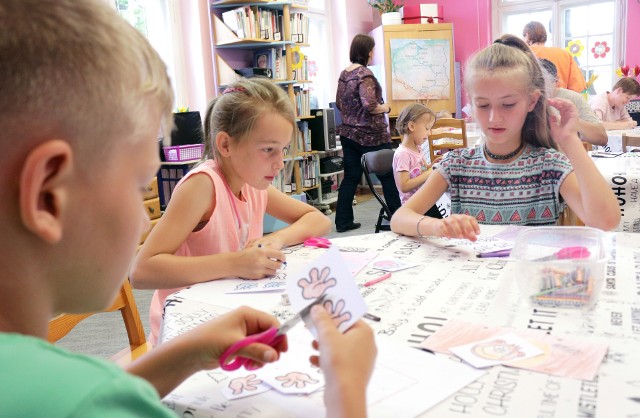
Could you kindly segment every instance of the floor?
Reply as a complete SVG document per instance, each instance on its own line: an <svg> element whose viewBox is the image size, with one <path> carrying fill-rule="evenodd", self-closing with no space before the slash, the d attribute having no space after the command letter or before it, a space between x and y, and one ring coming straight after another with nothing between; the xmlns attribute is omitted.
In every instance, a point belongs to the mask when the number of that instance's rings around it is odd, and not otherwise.
<svg viewBox="0 0 640 418"><path fill-rule="evenodd" d="M115 354L128 345L127 339L122 320L119 312L111 312L92 316L81 323L69 334L58 342L59 345L73 351L108 358ZM337 233L333 223L335 215L330 215L333 227L327 238L351 236L375 232L375 225L380 207L379 203L368 193L359 194L355 197L358 203L354 207L354 213L355 221L362 224L361 228L343 233ZM133 290L145 331L149 329L148 312L153 291L147 290Z"/></svg>

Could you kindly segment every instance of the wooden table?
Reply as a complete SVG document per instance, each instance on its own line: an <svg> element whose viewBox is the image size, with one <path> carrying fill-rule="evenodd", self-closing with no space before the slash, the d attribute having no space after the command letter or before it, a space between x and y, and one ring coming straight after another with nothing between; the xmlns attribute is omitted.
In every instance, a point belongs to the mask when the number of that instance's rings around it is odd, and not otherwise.
<svg viewBox="0 0 640 418"><path fill-rule="evenodd" d="M446 247L436 240L407 238L388 232L332 240L336 245L374 249L381 255L398 257L419 264L413 268L393 273L392 278L365 289L362 284L380 272L366 267L354 277L368 305L369 312L382 318L379 323L371 323L380 339L385 337L415 348L452 318L529 330L557 336L568 336L609 344L609 351L594 381L583 381L499 366L422 415L429 417L497 417L576 417L599 416L608 417L637 416L640 412L640 267L640 234L607 233L608 258L604 286L597 304L591 311L531 308L522 302L513 283L519 274L513 261L506 259L480 259L471 251L462 247ZM283 416L268 415L266 406L285 402L281 395L258 396L231 401L222 400L213 378L175 391L163 400L180 415L210 417L262 416ZM222 295L208 298L196 289L208 286L204 284L176 294L166 305L167 323L163 329L167 338L175 335L214 315L212 305L248 303L267 310L285 320L291 313L279 303L280 293L246 296ZM321 394L294 400L308 406L290 416L323 416ZM294 247L287 250L289 267L294 269L309 257L308 248ZM505 228L495 226L482 226L482 235L493 235Z"/></svg>

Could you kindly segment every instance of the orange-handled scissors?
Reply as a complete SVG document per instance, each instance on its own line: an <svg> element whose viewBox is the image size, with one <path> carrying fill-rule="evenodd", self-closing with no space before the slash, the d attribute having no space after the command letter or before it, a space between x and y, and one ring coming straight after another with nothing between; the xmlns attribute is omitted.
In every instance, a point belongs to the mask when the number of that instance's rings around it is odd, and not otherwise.
<svg viewBox="0 0 640 418"><path fill-rule="evenodd" d="M221 368L226 371L231 371L236 370L243 366L248 370L254 370L258 368L254 364L253 360L240 356L236 356L237 352L243 348L254 343L262 343L275 347L283 340L286 333L305 317L309 314L311 309L314 305L322 303L326 297L326 293L318 298L280 326L279 328L272 327L261 333L248 336L232 345L224 351L219 360ZM226 361L235 356L231 362Z"/></svg>

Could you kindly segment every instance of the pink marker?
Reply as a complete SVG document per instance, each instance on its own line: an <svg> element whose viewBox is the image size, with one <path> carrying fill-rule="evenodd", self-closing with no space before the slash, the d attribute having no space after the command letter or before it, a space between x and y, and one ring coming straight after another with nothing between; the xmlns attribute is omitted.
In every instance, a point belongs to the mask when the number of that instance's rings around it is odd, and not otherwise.
<svg viewBox="0 0 640 418"><path fill-rule="evenodd" d="M384 274L375 279L365 282L364 285L366 287L376 284L387 279L391 277L391 272L388 272Z"/></svg>

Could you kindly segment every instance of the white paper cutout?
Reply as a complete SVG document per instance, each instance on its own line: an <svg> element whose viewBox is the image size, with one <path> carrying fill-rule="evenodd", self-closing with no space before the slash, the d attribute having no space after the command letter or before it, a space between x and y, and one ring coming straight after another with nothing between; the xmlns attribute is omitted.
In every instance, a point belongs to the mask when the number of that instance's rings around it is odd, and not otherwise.
<svg viewBox="0 0 640 418"><path fill-rule="evenodd" d="M287 278L287 290L293 311L299 311L311 302L326 293L327 299L322 305L330 312L338 328L343 332L347 329L365 313L367 309L366 305L338 249L334 245L321 256ZM315 337L316 333L310 318L303 318L305 323Z"/></svg>

